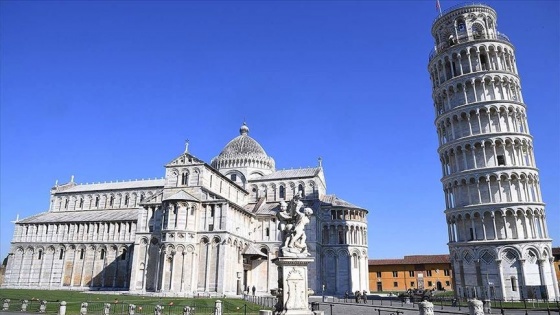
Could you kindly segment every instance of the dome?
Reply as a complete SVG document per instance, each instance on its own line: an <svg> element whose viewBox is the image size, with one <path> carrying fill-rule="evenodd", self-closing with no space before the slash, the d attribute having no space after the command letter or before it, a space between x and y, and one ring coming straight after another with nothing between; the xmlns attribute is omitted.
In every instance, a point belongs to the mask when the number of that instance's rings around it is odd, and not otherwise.
<svg viewBox="0 0 560 315"><path fill-rule="evenodd" d="M230 141L224 148L219 155L212 160L211 165L217 169L226 168L249 167L260 169L274 170L274 160L268 156L260 144L248 135L249 129L245 122L239 129L240 135Z"/></svg>

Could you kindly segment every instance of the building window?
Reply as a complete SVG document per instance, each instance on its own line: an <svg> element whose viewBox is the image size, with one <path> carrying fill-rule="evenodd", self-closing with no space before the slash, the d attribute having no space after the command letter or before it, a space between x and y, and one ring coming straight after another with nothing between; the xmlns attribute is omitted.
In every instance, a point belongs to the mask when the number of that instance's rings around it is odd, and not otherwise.
<svg viewBox="0 0 560 315"><path fill-rule="evenodd" d="M410 282L410 287L414 287L415 286L415 282L413 281Z"/></svg>
<svg viewBox="0 0 560 315"><path fill-rule="evenodd" d="M213 224L209 224L208 229L208 231L213 231L214 229L214 225Z"/></svg>
<svg viewBox="0 0 560 315"><path fill-rule="evenodd" d="M265 236L268 237L270 236L270 229L269 228L265 228Z"/></svg>
<svg viewBox="0 0 560 315"><path fill-rule="evenodd" d="M121 260L126 260L127 252L126 248L125 250L124 248L121 254Z"/></svg>
<svg viewBox="0 0 560 315"><path fill-rule="evenodd" d="M39 250L38 253L38 260L41 260L42 258L42 252L43 254L42 250Z"/></svg>
<svg viewBox="0 0 560 315"><path fill-rule="evenodd" d="M65 204L64 208L67 209L68 207L69 200L67 199L65 200Z"/></svg>
<svg viewBox="0 0 560 315"><path fill-rule="evenodd" d="M237 175L235 174L231 174L231 180L235 182L237 179Z"/></svg>
<svg viewBox="0 0 560 315"><path fill-rule="evenodd" d="M125 196L124 205L127 206L128 206L129 200L129 196L127 195Z"/></svg>
<svg viewBox="0 0 560 315"><path fill-rule="evenodd" d="M427 270L427 276L430 277L432 276L432 270Z"/></svg>
<svg viewBox="0 0 560 315"><path fill-rule="evenodd" d="M517 283L516 279L517 281L516 277L513 276L510 278L511 282L512 291L517 291Z"/></svg>
<svg viewBox="0 0 560 315"><path fill-rule="evenodd" d="M187 185L188 181L188 173L182 173L181 182L182 185Z"/></svg>
<svg viewBox="0 0 560 315"><path fill-rule="evenodd" d="M105 257L106 252L105 249L101 249L100 258L100 259L104 259Z"/></svg>
<svg viewBox="0 0 560 315"><path fill-rule="evenodd" d="M339 229L338 234L339 244L344 244L344 231L340 230Z"/></svg>
<svg viewBox="0 0 560 315"><path fill-rule="evenodd" d="M304 196L304 188L302 184L299 184L298 187L298 191L303 198Z"/></svg>
<svg viewBox="0 0 560 315"><path fill-rule="evenodd" d="M83 204L84 202L83 198L80 198L79 207L80 209L83 208Z"/></svg>
<svg viewBox="0 0 560 315"><path fill-rule="evenodd" d="M114 202L114 196L111 196L110 199L109 205L112 206L113 206Z"/></svg>
<svg viewBox="0 0 560 315"><path fill-rule="evenodd" d="M95 199L95 207L99 207L99 198L98 195Z"/></svg>
<svg viewBox="0 0 560 315"><path fill-rule="evenodd" d="M394 271L392 272L393 276L394 277L398 277L398 271Z"/></svg>
<svg viewBox="0 0 560 315"><path fill-rule="evenodd" d="M415 275L414 276L414 271L409 271L409 275L410 277L414 277Z"/></svg>
<svg viewBox="0 0 560 315"><path fill-rule="evenodd" d="M498 165L501 166L505 165L505 159L504 155L498 155L497 158Z"/></svg>
<svg viewBox="0 0 560 315"><path fill-rule="evenodd" d="M450 281L445 281L445 284L448 288L450 285Z"/></svg>
<svg viewBox="0 0 560 315"><path fill-rule="evenodd" d="M382 272L378 271L377 273L377 277L380 278L382 276Z"/></svg>
<svg viewBox="0 0 560 315"><path fill-rule="evenodd" d="M82 260L83 260L84 256L84 251L83 247L80 251L80 254L79 259Z"/></svg>
<svg viewBox="0 0 560 315"><path fill-rule="evenodd" d="M210 217L214 217L215 215L215 210L212 206L210 210Z"/></svg>
<svg viewBox="0 0 560 315"><path fill-rule="evenodd" d="M445 269L444 271L444 275L447 276L451 275L450 274L450 270Z"/></svg>
<svg viewBox="0 0 560 315"><path fill-rule="evenodd" d="M397 288L398 286L398 282L393 282L393 287Z"/></svg>
<svg viewBox="0 0 560 315"><path fill-rule="evenodd" d="M279 189L279 198L285 198L285 190L284 186L280 186Z"/></svg>
<svg viewBox="0 0 560 315"><path fill-rule="evenodd" d="M336 220L337 216L336 217L336 212L335 210L331 210L331 220Z"/></svg>
<svg viewBox="0 0 560 315"><path fill-rule="evenodd" d="M432 287L433 285L432 281L428 281L428 287Z"/></svg>

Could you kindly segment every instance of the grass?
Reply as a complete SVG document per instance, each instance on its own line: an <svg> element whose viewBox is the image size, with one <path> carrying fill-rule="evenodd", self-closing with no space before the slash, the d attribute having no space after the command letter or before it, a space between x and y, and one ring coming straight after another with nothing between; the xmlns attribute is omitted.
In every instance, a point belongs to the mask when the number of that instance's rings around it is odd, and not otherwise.
<svg viewBox="0 0 560 315"><path fill-rule="evenodd" d="M21 300L29 300L28 312L36 312L39 310L40 300L47 300L47 313L53 314L58 312L60 301L67 301L67 315L79 314L82 302L88 302L88 314L102 314L105 302L110 304L110 314L123 314L127 313L129 304L136 304L136 314L140 315L145 314L152 315L155 307L157 304L164 306L163 315L181 314L184 306L196 307L198 313L209 313L213 312L217 298L194 298L172 297L161 297L145 296L121 294L94 293L86 291L40 290L26 289L0 289L0 303L5 299L11 299L9 311L19 311L21 306ZM259 309L269 309L240 299L228 298L219 298L223 303L224 314L258 314Z"/></svg>

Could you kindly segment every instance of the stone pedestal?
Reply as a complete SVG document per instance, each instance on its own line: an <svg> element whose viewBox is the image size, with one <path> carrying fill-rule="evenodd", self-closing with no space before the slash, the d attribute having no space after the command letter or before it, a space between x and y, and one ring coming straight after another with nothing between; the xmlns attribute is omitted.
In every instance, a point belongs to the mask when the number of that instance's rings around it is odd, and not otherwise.
<svg viewBox="0 0 560 315"><path fill-rule="evenodd" d="M475 299L473 299L468 301L469 310L469 314L472 315L484 315L483 304L483 302L479 300Z"/></svg>
<svg viewBox="0 0 560 315"><path fill-rule="evenodd" d="M424 302L419 303L419 314L422 315L434 315L434 308L433 303L426 301L422 301Z"/></svg>
<svg viewBox="0 0 560 315"><path fill-rule="evenodd" d="M307 257L279 257L273 262L280 267L282 291L282 310L279 314L286 315L313 315L313 312L309 309L308 296L308 265L314 261L314 259Z"/></svg>

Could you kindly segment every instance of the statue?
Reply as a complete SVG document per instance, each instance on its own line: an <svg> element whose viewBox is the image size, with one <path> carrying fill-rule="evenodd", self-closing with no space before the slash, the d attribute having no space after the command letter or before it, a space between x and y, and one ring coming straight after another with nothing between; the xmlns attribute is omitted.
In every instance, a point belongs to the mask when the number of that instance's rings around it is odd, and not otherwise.
<svg viewBox="0 0 560 315"><path fill-rule="evenodd" d="M109 315L110 313L111 304L107 303L104 303L103 314L105 315Z"/></svg>
<svg viewBox="0 0 560 315"><path fill-rule="evenodd" d="M280 222L280 228L283 232L283 241L282 254L286 257L306 257L310 255L307 249L306 240L305 227L310 221L310 217L313 213L312 209L304 206L303 202L301 200L301 192L298 192L288 204L282 201L280 205L280 211L276 214Z"/></svg>
<svg viewBox="0 0 560 315"><path fill-rule="evenodd" d="M135 314L136 306L135 304L129 304L128 311L128 315L133 315Z"/></svg>

